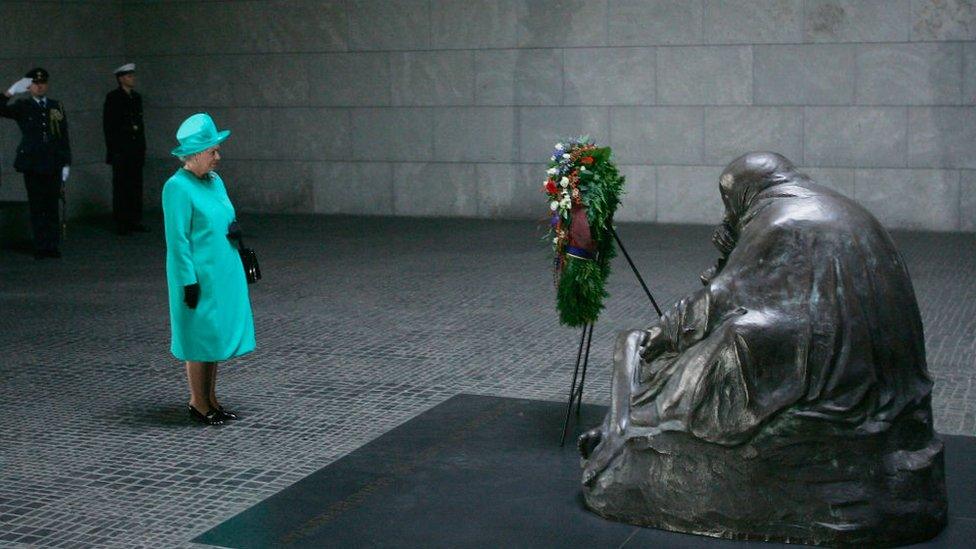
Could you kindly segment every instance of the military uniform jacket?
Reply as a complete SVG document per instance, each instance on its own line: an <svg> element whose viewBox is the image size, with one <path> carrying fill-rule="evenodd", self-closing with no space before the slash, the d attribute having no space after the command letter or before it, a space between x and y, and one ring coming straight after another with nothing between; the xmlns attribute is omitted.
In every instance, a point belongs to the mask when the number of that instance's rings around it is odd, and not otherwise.
<svg viewBox="0 0 976 549"><path fill-rule="evenodd" d="M143 122L142 97L134 89L129 95L120 87L106 94L103 110L103 128L107 150L106 163L112 164L114 158L122 156L130 160L144 159L146 149L145 132Z"/></svg>
<svg viewBox="0 0 976 549"><path fill-rule="evenodd" d="M47 98L45 107L41 107L33 97L20 99L9 104L5 101L0 102L0 116L16 120L22 134L22 139L18 147L14 167L19 172L30 172L51 174L60 172L62 167L71 164L71 154L69 140L68 123L63 107L58 101Z"/></svg>

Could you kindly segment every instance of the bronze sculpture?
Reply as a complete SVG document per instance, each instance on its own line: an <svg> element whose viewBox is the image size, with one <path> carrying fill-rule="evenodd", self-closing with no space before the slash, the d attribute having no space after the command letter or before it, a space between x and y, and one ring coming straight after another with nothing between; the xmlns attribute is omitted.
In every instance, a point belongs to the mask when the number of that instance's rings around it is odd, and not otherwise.
<svg viewBox="0 0 976 549"><path fill-rule="evenodd" d="M727 538L772 540L818 544L907 543L934 537L946 523L946 504L942 442L934 435L922 325L910 277L886 230L859 204L814 182L776 153L748 153L730 163L719 180L726 215L713 240L722 253L717 265L701 275L705 286L677 302L649 329L621 333L615 346L611 408L602 426L580 436L585 505L602 516L642 525Z"/></svg>

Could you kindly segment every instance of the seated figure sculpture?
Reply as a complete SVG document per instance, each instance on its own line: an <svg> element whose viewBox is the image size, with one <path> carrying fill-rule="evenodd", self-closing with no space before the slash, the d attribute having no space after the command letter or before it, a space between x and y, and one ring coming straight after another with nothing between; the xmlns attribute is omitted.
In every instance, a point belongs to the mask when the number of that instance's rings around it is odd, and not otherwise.
<svg viewBox="0 0 976 549"><path fill-rule="evenodd" d="M649 329L620 333L614 350L611 406L603 425L579 437L586 507L605 517L646 526L719 537L836 545L909 543L933 537L944 527L947 515L942 444L933 432L930 393L921 320L909 274L885 229L865 210L847 197L816 184L777 153L748 153L730 163L718 181L726 217L712 239L722 253L716 266L702 274L703 287L677 302Z"/></svg>

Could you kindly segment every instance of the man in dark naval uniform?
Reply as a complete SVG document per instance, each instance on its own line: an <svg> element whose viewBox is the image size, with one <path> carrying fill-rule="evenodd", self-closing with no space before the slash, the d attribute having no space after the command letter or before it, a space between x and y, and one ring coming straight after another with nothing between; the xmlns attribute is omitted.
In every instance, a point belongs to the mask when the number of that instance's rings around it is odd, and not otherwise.
<svg viewBox="0 0 976 549"><path fill-rule="evenodd" d="M60 226L58 202L69 174L71 159L67 119L62 105L57 101L47 97L49 73L41 68L34 68L6 91L4 100L0 101L0 116L15 120L22 133L22 139L17 149L14 168L23 174L29 202L35 258L60 257ZM23 92L30 92L30 98L21 98L7 105L7 98Z"/></svg>
<svg viewBox="0 0 976 549"><path fill-rule="evenodd" d="M143 180L146 147L143 117L142 98L134 89L136 83L135 64L129 63L118 68L114 71L119 87L108 93L105 100L103 112L103 127L107 151L106 162L112 166L113 176L113 214L119 234L128 234L133 231L148 232L148 228L142 224Z"/></svg>

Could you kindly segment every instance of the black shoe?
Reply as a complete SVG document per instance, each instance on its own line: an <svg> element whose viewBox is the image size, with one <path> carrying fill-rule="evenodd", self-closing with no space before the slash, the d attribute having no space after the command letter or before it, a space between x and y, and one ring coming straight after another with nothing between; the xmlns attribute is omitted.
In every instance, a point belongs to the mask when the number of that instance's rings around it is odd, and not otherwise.
<svg viewBox="0 0 976 549"><path fill-rule="evenodd" d="M46 257L58 259L62 257L61 252L58 250L47 250L45 253Z"/></svg>
<svg viewBox="0 0 976 549"><path fill-rule="evenodd" d="M223 424L223 419L219 416L219 412L215 410L211 410L206 414L201 413L191 405L188 405L188 411L191 418L199 422L210 425L219 425Z"/></svg>
<svg viewBox="0 0 976 549"><path fill-rule="evenodd" d="M34 254L34 259L37 260L41 260L46 258L48 256L42 251L35 251Z"/></svg>
<svg viewBox="0 0 976 549"><path fill-rule="evenodd" d="M221 419L226 420L236 420L240 417L234 412L227 410L222 406L217 406L216 410L218 414Z"/></svg>
<svg viewBox="0 0 976 549"><path fill-rule="evenodd" d="M131 225L130 230L133 232L143 233L147 233L151 232L150 228L144 225L141 224Z"/></svg>
<svg viewBox="0 0 976 549"><path fill-rule="evenodd" d="M131 231L128 226L122 225L117 225L116 227L116 231L115 231L117 235L124 236L128 235L132 232Z"/></svg>

